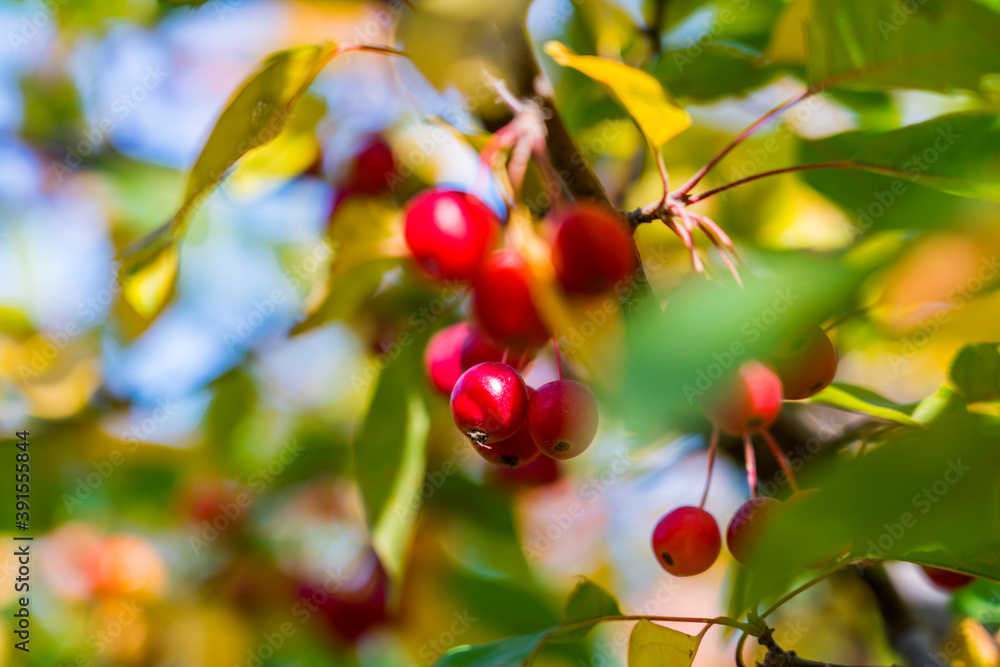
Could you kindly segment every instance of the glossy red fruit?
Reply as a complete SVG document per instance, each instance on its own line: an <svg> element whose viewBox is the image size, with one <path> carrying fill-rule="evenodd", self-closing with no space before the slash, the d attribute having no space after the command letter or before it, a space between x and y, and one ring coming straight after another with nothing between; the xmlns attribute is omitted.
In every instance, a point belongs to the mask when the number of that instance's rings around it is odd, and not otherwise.
<svg viewBox="0 0 1000 667"><path fill-rule="evenodd" d="M567 291L583 294L597 294L613 288L615 284L631 275L635 268L634 246L630 235L624 223L614 214L599 206L585 204L570 209L559 216L552 246L552 260L558 281Z"/></svg>
<svg viewBox="0 0 1000 667"><path fill-rule="evenodd" d="M492 255L476 281L473 299L473 308L475 319L486 335L501 344L521 349L539 346L548 339L549 333L538 313L532 298L532 278L529 267L521 254L512 250L502 250Z"/></svg>
<svg viewBox="0 0 1000 667"><path fill-rule="evenodd" d="M345 187L356 193L371 195L377 195L389 189L389 181L397 168L391 147L381 137L373 136L366 141L355 157Z"/></svg>
<svg viewBox="0 0 1000 667"><path fill-rule="evenodd" d="M519 373L512 366L497 362L487 362L473 367L463 373L455 385L451 395L451 411L456 426L476 444L481 446L495 443L511 437L520 429L525 418L528 401L527 389Z"/></svg>
<svg viewBox="0 0 1000 667"><path fill-rule="evenodd" d="M520 427L514 435L501 441L481 444L473 439L472 443L474 448L487 462L510 469L521 467L535 460L541 453L532 438L528 426L527 419L523 419ZM536 392L533 388L527 387L529 406L531 398Z"/></svg>
<svg viewBox="0 0 1000 667"><path fill-rule="evenodd" d="M497 483L509 487L533 487L544 486L556 482L561 478L562 472L559 462L551 457L539 455L533 460L522 466L515 468L498 467L491 469L491 476Z"/></svg>
<svg viewBox="0 0 1000 667"><path fill-rule="evenodd" d="M832 342L824 330L818 326L780 347L773 356L772 365L782 382L785 399L797 400L811 397L829 385L834 379L837 369L837 354Z"/></svg>
<svg viewBox="0 0 1000 667"><path fill-rule="evenodd" d="M462 345L460 359L462 369L466 370L477 364L492 361L502 361L506 352L506 362L518 370L521 370L534 359L535 350L519 350L512 348L504 348L492 340L476 327L471 327Z"/></svg>
<svg viewBox="0 0 1000 667"><path fill-rule="evenodd" d="M727 527L726 538L727 547L736 561L745 566L759 543L760 536L766 529L782 506L782 502L770 497L757 497L749 500L739 507L731 519Z"/></svg>
<svg viewBox="0 0 1000 667"><path fill-rule="evenodd" d="M693 576L708 570L715 562L721 552L721 537L718 525L713 516L704 510L693 506L682 506L664 515L657 524L652 534L652 548L661 566L668 572L676 576Z"/></svg>
<svg viewBox="0 0 1000 667"><path fill-rule="evenodd" d="M378 558L373 555L366 560L361 569L342 582L329 580L320 584L305 582L299 584L297 592L304 605L316 610L336 638L342 642L353 643L369 630L385 621L388 617L389 578Z"/></svg>
<svg viewBox="0 0 1000 667"><path fill-rule="evenodd" d="M425 371L433 386L440 392L449 396L455 384L463 372L460 361L462 346L469 334L469 325L463 322L445 328L432 335L425 349L424 358Z"/></svg>
<svg viewBox="0 0 1000 667"><path fill-rule="evenodd" d="M497 216L475 196L464 192L431 190L412 198L406 209L404 233L407 244L416 262L426 274L437 279L472 280L481 270L497 238L499 223Z"/></svg>
<svg viewBox="0 0 1000 667"><path fill-rule="evenodd" d="M781 381L773 371L757 361L749 361L742 364L735 375L724 381L707 396L702 406L705 413L715 424L728 433L737 435L756 432L769 427L776 419L780 411L783 394Z"/></svg>
<svg viewBox="0 0 1000 667"><path fill-rule="evenodd" d="M945 590L951 591L959 589L970 584L976 579L972 576L952 571L929 566L920 566L930 581L938 587Z"/></svg>
<svg viewBox="0 0 1000 667"><path fill-rule="evenodd" d="M529 403L527 422L535 443L541 451L552 458L567 459L577 456L587 449L595 437L599 420L598 406L595 397L586 386L578 382L567 380L557 380L541 386Z"/></svg>

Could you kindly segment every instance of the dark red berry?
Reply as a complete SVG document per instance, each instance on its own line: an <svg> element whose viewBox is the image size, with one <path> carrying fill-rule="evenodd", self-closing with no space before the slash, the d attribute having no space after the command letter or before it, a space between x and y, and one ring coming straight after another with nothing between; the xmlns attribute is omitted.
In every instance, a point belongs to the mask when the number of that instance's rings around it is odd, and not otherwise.
<svg viewBox="0 0 1000 667"><path fill-rule="evenodd" d="M726 533L726 541L728 549L736 561L743 565L747 565L754 551L758 547L760 537L782 506L781 502L771 497L757 497L749 500L738 508L729 522Z"/></svg>
<svg viewBox="0 0 1000 667"><path fill-rule="evenodd" d="M521 254L512 250L503 250L492 255L476 281L473 302L473 308L476 321L488 336L499 343L519 349L538 347L548 339L549 334L536 309L532 296L532 277L529 267Z"/></svg>
<svg viewBox="0 0 1000 667"><path fill-rule="evenodd" d="M717 523L712 515L702 509L691 506L682 506L664 515L657 524L652 534L652 548L661 566L668 572L676 576L693 576L708 570L715 562L721 552L721 536Z"/></svg>
<svg viewBox="0 0 1000 667"><path fill-rule="evenodd" d="M334 591L330 591L328 586L303 581L296 586L298 595L315 603L314 609L318 608L318 614L325 622L336 638L343 642L353 643L369 630L388 619L389 577L376 556L372 555L366 559L360 570L338 585Z"/></svg>
<svg viewBox="0 0 1000 667"><path fill-rule="evenodd" d="M430 190L415 197L407 206L404 232L406 241L415 260L425 273L437 279L471 280L480 272L497 238L499 221L496 215L475 196L463 192Z"/></svg>
<svg viewBox="0 0 1000 667"><path fill-rule="evenodd" d="M475 443L481 446L498 442L513 436L521 426L525 418L528 400L527 389L519 373L512 366L497 362L487 362L473 367L463 373L454 386L451 396L452 416L457 427Z"/></svg>
<svg viewBox="0 0 1000 667"><path fill-rule="evenodd" d="M568 380L557 380L541 386L529 403L527 420L534 442L543 453L555 459L568 459L579 455L589 447L596 433L599 419L597 402L591 391L581 383Z"/></svg>
<svg viewBox="0 0 1000 667"><path fill-rule="evenodd" d="M460 355L462 346L469 334L469 325L463 322L444 328L433 335L426 346L424 356L425 371L432 384L439 392L450 396L452 390L463 371L460 361Z"/></svg>
<svg viewBox="0 0 1000 667"><path fill-rule="evenodd" d="M635 267L635 257L632 239L623 222L613 213L599 206L585 204L570 209L560 215L552 245L552 261L558 280L567 291L584 294L597 294L611 289L615 284L632 274Z"/></svg>
<svg viewBox="0 0 1000 667"><path fill-rule="evenodd" d="M380 137L374 135L366 141L355 157L344 188L358 194L377 195L389 189L389 181L395 172L396 166L391 147Z"/></svg>
<svg viewBox="0 0 1000 667"><path fill-rule="evenodd" d="M551 457L539 455L525 465L513 469L501 467L491 469L492 477L497 483L510 487L534 487L547 485L559 480L562 473L559 462Z"/></svg>
<svg viewBox="0 0 1000 667"><path fill-rule="evenodd" d="M474 439L472 442L474 449L488 462L511 469L517 468L529 463L538 458L541 452L535 444L529 431L527 419L523 419L520 427L514 435L501 441L481 444ZM532 388L527 388L529 403L536 391Z"/></svg>
<svg viewBox="0 0 1000 667"><path fill-rule="evenodd" d="M462 345L460 358L462 369L465 370L475 365L489 361L502 361L506 353L506 362L520 371L534 359L535 353L534 349L524 350L519 350L512 348L504 348L489 338L476 327L470 327L469 332Z"/></svg>
<svg viewBox="0 0 1000 667"><path fill-rule="evenodd" d="M757 432L769 427L779 415L783 395L781 381L773 371L757 361L749 361L742 364L735 375L725 380L707 396L702 407L707 416L724 431L736 435Z"/></svg>
<svg viewBox="0 0 1000 667"><path fill-rule="evenodd" d="M938 587L945 590L951 591L959 589L971 583L976 579L972 576L953 571L929 566L922 566L921 568L930 581Z"/></svg>
<svg viewBox="0 0 1000 667"><path fill-rule="evenodd" d="M811 397L826 387L833 381L837 368L837 354L832 342L824 330L819 327L815 328L788 343L777 350L773 359L773 366L782 383L785 399L797 400Z"/></svg>

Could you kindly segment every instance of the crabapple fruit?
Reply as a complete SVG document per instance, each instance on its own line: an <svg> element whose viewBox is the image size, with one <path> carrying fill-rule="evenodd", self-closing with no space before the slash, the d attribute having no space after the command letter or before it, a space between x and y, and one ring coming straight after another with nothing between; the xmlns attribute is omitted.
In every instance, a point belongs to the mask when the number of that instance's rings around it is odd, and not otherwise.
<svg viewBox="0 0 1000 667"><path fill-rule="evenodd" d="M589 295L603 293L631 274L635 267L634 247L631 237L622 221L614 214L601 207L591 204L584 204L565 211L559 216L552 246L552 261L556 275L563 288L570 292Z"/></svg>
<svg viewBox="0 0 1000 667"><path fill-rule="evenodd" d="M833 380L837 370L837 354L832 342L824 330L818 326L811 331L797 338L777 351L773 357L773 368L781 381L785 399L797 400L811 397L829 385Z"/></svg>
<svg viewBox="0 0 1000 667"><path fill-rule="evenodd" d="M735 375L726 380L704 400L702 407L709 419L723 430L734 435L757 432L769 427L776 419L780 411L783 394L781 381L775 373L758 361L749 361L742 364Z"/></svg>
<svg viewBox="0 0 1000 667"><path fill-rule="evenodd" d="M405 239L415 261L426 274L436 279L471 280L480 272L497 238L499 222L494 212L472 194L456 191L429 190L411 200L406 209L404 231Z"/></svg>
<svg viewBox="0 0 1000 667"><path fill-rule="evenodd" d="M557 380L541 386L529 402L527 414L528 425L534 442L543 453L555 459L568 459L577 456L587 449L593 440L597 430L599 418L597 402L592 393L586 386L578 382L567 380Z"/></svg>
<svg viewBox="0 0 1000 667"><path fill-rule="evenodd" d="M456 426L476 444L481 446L498 442L511 437L518 431L524 421L528 402L527 389L519 373L511 366L498 362L486 362L477 365L464 372L454 386L451 396L451 411Z"/></svg>
<svg viewBox="0 0 1000 667"><path fill-rule="evenodd" d="M768 525L782 506L781 502L773 498L763 496L752 498L739 507L732 517L727 527L726 536L727 547L736 561L746 566L758 545L761 533L765 531Z"/></svg>
<svg viewBox="0 0 1000 667"><path fill-rule="evenodd" d="M486 335L499 343L520 349L540 346L550 335L539 315L532 298L532 277L526 261L519 252L512 250L501 250L491 256L475 282L475 290L473 298L473 311L477 322Z"/></svg>
<svg viewBox="0 0 1000 667"><path fill-rule="evenodd" d="M664 515L659 521L653 531L651 541L653 550L661 566L669 573L676 576L692 576L707 571L714 563L721 552L721 537L718 525L713 516L701 508L690 506L682 506Z"/></svg>

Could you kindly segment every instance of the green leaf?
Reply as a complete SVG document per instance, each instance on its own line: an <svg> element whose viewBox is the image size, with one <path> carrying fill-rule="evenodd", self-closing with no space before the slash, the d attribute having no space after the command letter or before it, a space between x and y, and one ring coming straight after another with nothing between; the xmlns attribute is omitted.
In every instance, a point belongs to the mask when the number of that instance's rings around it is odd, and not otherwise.
<svg viewBox="0 0 1000 667"><path fill-rule="evenodd" d="M689 667L692 663L699 647L701 639L642 619L634 628L630 637L628 651L628 667Z"/></svg>
<svg viewBox="0 0 1000 667"><path fill-rule="evenodd" d="M919 422L913 419L907 411L907 407L895 403L870 390L864 388L842 383L834 383L808 400L813 403L817 403L851 411L858 412L899 424L911 426L922 426Z"/></svg>
<svg viewBox="0 0 1000 667"><path fill-rule="evenodd" d="M714 100L724 96L742 94L764 85L778 73L776 68L765 63L756 55L729 45L712 43L702 47L675 50L663 53L652 71L653 76L676 96L701 102Z"/></svg>
<svg viewBox="0 0 1000 667"><path fill-rule="evenodd" d="M1000 496L996 471L1000 463L1000 449L996 445L1000 424L996 417L947 411L925 429L896 429L884 443L858 458L833 462L809 480L809 486L822 490L795 503L787 503L761 536L760 546L749 565L749 584L746 596L736 607L746 608L755 602L773 598L787 591L797 576L846 552L853 559L887 559L933 564L992 578L998 578L998 546L1000 531Z"/></svg>
<svg viewBox="0 0 1000 667"><path fill-rule="evenodd" d="M669 140L689 127L692 121L687 113L672 101L658 81L649 74L620 62L596 56L583 56L572 53L567 47L557 41L549 41L544 49L558 64L576 69L599 83L629 114L652 147L658 150Z"/></svg>
<svg viewBox="0 0 1000 667"><path fill-rule="evenodd" d="M416 341L385 369L379 379L364 422L354 443L354 471L364 503L373 545L388 573L396 579L401 573L417 516L419 492L426 466L426 447L430 421L426 408L416 391L421 344Z"/></svg>
<svg viewBox="0 0 1000 667"><path fill-rule="evenodd" d="M862 88L899 87L946 92L956 88L978 91L982 76L1000 71L995 45L1000 42L1000 13L973 0L924 0L920 3L901 0L812 0L789 7L804 16L807 80L812 86L843 85Z"/></svg>
<svg viewBox="0 0 1000 667"><path fill-rule="evenodd" d="M546 630L534 634L504 639L488 644L475 647L465 646L456 648L450 651L436 663L434 667L516 667L532 664L526 661L547 637L550 631Z"/></svg>
<svg viewBox="0 0 1000 667"><path fill-rule="evenodd" d="M872 141L850 161L861 168L898 177L946 192L962 196L1000 202L1000 115L992 113L967 112L942 116L886 133Z"/></svg>
<svg viewBox="0 0 1000 667"><path fill-rule="evenodd" d="M1000 346L993 343L986 344L972 344L964 346L953 360L949 375L952 381L966 400L970 402L993 400L1000 396Z"/></svg>
<svg viewBox="0 0 1000 667"><path fill-rule="evenodd" d="M176 243L185 230L187 223L231 167L245 154L269 142L279 135L287 124L293 107L322 68L339 51L333 42L302 46L274 53L244 82L227 103L189 175L181 205L170 221L124 253L121 270L123 297L130 307L143 318L152 319L167 302L176 278L178 261Z"/></svg>
<svg viewBox="0 0 1000 667"><path fill-rule="evenodd" d="M617 599L604 589L585 577L581 579L567 600L563 616L564 625L570 625L588 621L593 621L608 616L620 616L622 613ZM572 640L581 639L588 633L592 626L588 626L567 631L561 638Z"/></svg>

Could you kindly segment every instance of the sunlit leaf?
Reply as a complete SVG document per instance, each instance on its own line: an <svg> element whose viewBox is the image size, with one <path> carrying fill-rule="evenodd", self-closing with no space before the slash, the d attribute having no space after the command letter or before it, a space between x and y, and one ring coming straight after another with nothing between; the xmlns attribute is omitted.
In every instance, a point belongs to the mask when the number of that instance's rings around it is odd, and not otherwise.
<svg viewBox="0 0 1000 667"><path fill-rule="evenodd" d="M618 602L610 593L587 578L581 578L567 600L564 611L563 621L565 626L595 620L607 616L616 616L622 613ZM561 636L566 639L581 639L590 631L591 626L587 626L568 631Z"/></svg>
<svg viewBox="0 0 1000 667"><path fill-rule="evenodd" d="M1000 71L994 47L1000 40L1000 13L972 0L928 0L918 3L895 0L843 0L836 2L811 0L811 12L795 3L787 11L806 12L811 17L805 22L808 82L814 86L841 85L856 87L902 87L945 92L955 88L978 90L983 76ZM788 41L787 33L782 32L778 37Z"/></svg>
<svg viewBox="0 0 1000 667"><path fill-rule="evenodd" d="M427 411L415 389L422 345L415 342L387 366L380 376L364 422L354 444L355 474L364 503L373 545L388 573L395 579L400 575L419 507L413 500L418 497L425 470L427 437L430 423Z"/></svg>
<svg viewBox="0 0 1000 667"><path fill-rule="evenodd" d="M678 97L701 101L710 101L723 96L742 94L767 83L778 71L761 60L758 56L732 46L721 44L707 44L691 54L687 48L663 53L651 73L669 90Z"/></svg>
<svg viewBox="0 0 1000 667"><path fill-rule="evenodd" d="M535 634L505 639L485 645L473 647L466 646L457 648L450 651L436 663L434 667L519 667L530 664L527 660L548 635L548 631L544 631Z"/></svg>
<svg viewBox="0 0 1000 667"><path fill-rule="evenodd" d="M812 402L861 413L896 423L911 426L922 425L905 412L905 406L900 406L874 392L863 388L841 383L836 383L829 386L808 400Z"/></svg>
<svg viewBox="0 0 1000 667"><path fill-rule="evenodd" d="M688 667L692 664L700 643L700 638L682 633L676 630L658 625L649 621L642 620L635 626L630 637L628 651L628 667Z"/></svg>
<svg viewBox="0 0 1000 667"><path fill-rule="evenodd" d="M1000 201L1000 116L989 113L961 113L943 116L887 133L873 140L851 162L863 168L905 178L911 181L961 196Z"/></svg>
<svg viewBox="0 0 1000 667"><path fill-rule="evenodd" d="M692 121L687 113L670 99L660 83L651 75L620 62L596 56L582 56L573 53L559 42L551 41L546 44L546 52L560 65L574 68L601 84L629 114L653 147L659 149L669 140L689 127Z"/></svg>

